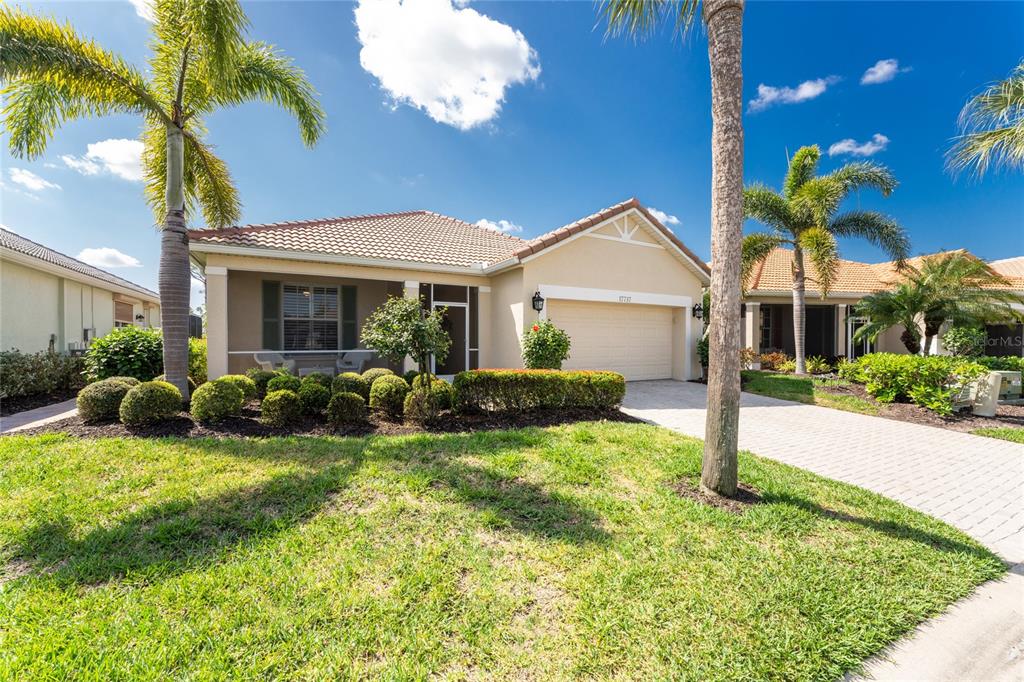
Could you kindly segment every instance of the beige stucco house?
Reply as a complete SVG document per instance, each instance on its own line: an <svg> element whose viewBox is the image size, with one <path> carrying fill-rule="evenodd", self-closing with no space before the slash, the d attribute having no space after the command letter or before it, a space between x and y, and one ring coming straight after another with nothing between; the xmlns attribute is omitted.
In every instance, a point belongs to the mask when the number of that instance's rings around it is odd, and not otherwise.
<svg viewBox="0 0 1024 682"><path fill-rule="evenodd" d="M540 319L549 319L570 333L573 347L565 368L612 369L631 379L692 378L700 375L695 349L701 326L692 311L709 279L709 268L634 198L528 241L427 211L419 211L190 231L190 250L194 263L205 273L209 376L241 371L255 364L255 355L266 350L295 361L298 366L329 366L341 357L359 357L373 364L384 364L362 348L358 334L367 316L389 296L418 297L428 306L448 308L446 324L453 341L449 357L434 370L444 376L469 368L522 367L520 340L525 328Z"/></svg>
<svg viewBox="0 0 1024 682"><path fill-rule="evenodd" d="M159 297L156 293L122 278L36 243L0 227L0 349L34 352L50 349L59 352L84 349L92 338L104 335L117 326L133 325L151 327L160 327Z"/></svg>

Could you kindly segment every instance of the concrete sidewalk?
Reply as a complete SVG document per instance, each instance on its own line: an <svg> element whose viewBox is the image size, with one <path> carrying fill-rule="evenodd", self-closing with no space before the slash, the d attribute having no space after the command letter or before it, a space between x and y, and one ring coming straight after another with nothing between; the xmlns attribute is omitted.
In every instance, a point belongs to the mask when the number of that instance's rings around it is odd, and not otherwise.
<svg viewBox="0 0 1024 682"><path fill-rule="evenodd" d="M72 416L77 412L75 398L69 400L21 412L5 417L0 417L0 433L8 433L38 426Z"/></svg>

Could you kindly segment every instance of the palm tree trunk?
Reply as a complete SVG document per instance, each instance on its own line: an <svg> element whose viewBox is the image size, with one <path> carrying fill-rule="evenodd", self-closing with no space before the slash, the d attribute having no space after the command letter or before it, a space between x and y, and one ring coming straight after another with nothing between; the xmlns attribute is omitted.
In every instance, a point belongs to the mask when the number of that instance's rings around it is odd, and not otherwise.
<svg viewBox="0 0 1024 682"><path fill-rule="evenodd" d="M702 467L701 486L708 491L725 496L735 496L737 489L737 453L740 387L740 342L742 207L743 195L742 60L742 36L743 0L704 0L703 17L707 28L712 97L712 237L711 316L709 334L709 361L706 430Z"/></svg>
<svg viewBox="0 0 1024 682"><path fill-rule="evenodd" d="M925 318L925 324L923 350L923 355L926 356L930 355L933 339L939 332L944 321L943 319L933 319Z"/></svg>
<svg viewBox="0 0 1024 682"><path fill-rule="evenodd" d="M182 130L171 123L167 128L166 216L161 235L161 252L159 272L159 288L161 308L164 371L167 381L177 387L185 400L189 399L188 380L188 321L190 297L190 275L188 243L184 212L184 142Z"/></svg>
<svg viewBox="0 0 1024 682"><path fill-rule="evenodd" d="M806 361L805 352L806 330L805 281L805 274L802 250L799 245L794 245L793 260L793 316L796 374L806 374Z"/></svg>
<svg viewBox="0 0 1024 682"><path fill-rule="evenodd" d="M916 355L920 353L921 349L920 342L915 334L907 328L904 328L904 330L901 334L901 341L910 354Z"/></svg>

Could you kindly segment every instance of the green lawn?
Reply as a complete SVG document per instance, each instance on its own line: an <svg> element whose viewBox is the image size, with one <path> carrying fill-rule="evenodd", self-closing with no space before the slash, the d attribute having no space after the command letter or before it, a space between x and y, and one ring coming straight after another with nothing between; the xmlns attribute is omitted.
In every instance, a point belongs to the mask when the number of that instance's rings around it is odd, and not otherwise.
<svg viewBox="0 0 1024 682"><path fill-rule="evenodd" d="M1005 427L1007 428L982 428L971 431L972 434L1011 441L1024 444L1024 429L1020 428Z"/></svg>
<svg viewBox="0 0 1024 682"><path fill-rule="evenodd" d="M586 423L541 430L355 439L299 437L261 440L77 440L59 436L0 438L0 679L159 678L421 679L425 678L834 679L979 584L1005 571L998 559L952 527L869 492L745 454L740 457L740 478L761 490L767 502L737 516L682 499L671 486L699 474L701 443L646 424Z"/></svg>
<svg viewBox="0 0 1024 682"><path fill-rule="evenodd" d="M824 379L752 370L743 370L742 375L744 380L743 391L788 400L811 404L864 414L875 415L879 412L878 406L856 395L840 394L831 393L823 389L827 386L841 387L849 383L839 379Z"/></svg>

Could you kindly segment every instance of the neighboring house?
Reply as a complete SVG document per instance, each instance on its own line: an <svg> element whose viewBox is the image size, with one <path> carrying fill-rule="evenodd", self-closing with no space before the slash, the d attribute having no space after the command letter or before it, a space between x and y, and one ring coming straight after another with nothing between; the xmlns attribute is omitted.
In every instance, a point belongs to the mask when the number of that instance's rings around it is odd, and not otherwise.
<svg viewBox="0 0 1024 682"><path fill-rule="evenodd" d="M0 349L33 352L45 350L65 351L85 348L91 339L105 334L115 327L132 325L154 327L160 326L159 298L156 293L129 281L29 240L0 227Z"/></svg>
<svg viewBox="0 0 1024 682"><path fill-rule="evenodd" d="M882 333L873 345L865 340L852 342L853 334L868 321L854 314L854 305L870 293L891 288L900 276L893 261L871 264L845 260L840 261L835 281L826 297L822 298L817 283L817 271L805 256L806 286L806 318L805 351L807 356L842 357L853 359L869 352L908 353L900 339L902 328L894 327ZM751 273L744 298L742 334L742 344L757 352L780 350L790 355L794 354L792 290L792 249L777 248ZM1024 355L1021 343L1020 325L1009 327L989 326L990 341L987 352L994 355ZM992 262L991 266L1010 280L1012 287L1024 296L1024 274L1018 274L1011 264L1000 270L1001 264L1014 262L1024 271L1024 258ZM924 255L907 260L911 267L920 267ZM942 353L941 338L936 338L931 353Z"/></svg>
<svg viewBox="0 0 1024 682"><path fill-rule="evenodd" d="M205 272L209 375L213 377L254 366L254 352L275 350L303 365L329 363L343 352L360 349L359 332L367 316L390 296L420 297L427 306L448 308L446 323L453 342L449 357L434 369L441 376L479 367L522 367L520 339L525 327L545 318L565 329L573 341L565 368L612 369L631 379L695 378L700 372L695 350L701 326L691 310L710 280L708 267L634 198L529 241L427 211L419 211L190 231L191 258Z"/></svg>
<svg viewBox="0 0 1024 682"><path fill-rule="evenodd" d="M1010 324L1008 325L992 325L987 328L988 335L987 354L1000 356L1015 355L1024 356L1024 324ZM997 260L989 263L991 268L1014 284L1018 293L1024 296L1024 256Z"/></svg>

